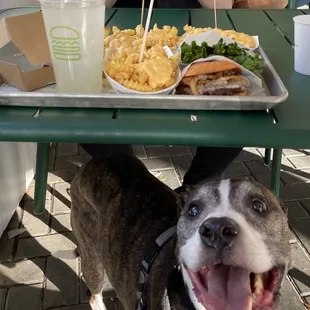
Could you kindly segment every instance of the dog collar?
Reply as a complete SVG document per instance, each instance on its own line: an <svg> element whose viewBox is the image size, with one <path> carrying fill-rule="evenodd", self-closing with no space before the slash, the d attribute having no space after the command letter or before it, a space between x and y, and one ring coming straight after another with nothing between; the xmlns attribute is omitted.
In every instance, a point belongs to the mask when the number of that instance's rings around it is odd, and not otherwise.
<svg viewBox="0 0 310 310"><path fill-rule="evenodd" d="M144 296L145 288L148 276L150 272L152 266L157 256L162 249L165 245L173 236L176 232L176 226L173 226L168 229L158 236L156 240L151 242L147 248L141 262L138 287L137 293L136 310L146 310L146 306L144 302Z"/></svg>

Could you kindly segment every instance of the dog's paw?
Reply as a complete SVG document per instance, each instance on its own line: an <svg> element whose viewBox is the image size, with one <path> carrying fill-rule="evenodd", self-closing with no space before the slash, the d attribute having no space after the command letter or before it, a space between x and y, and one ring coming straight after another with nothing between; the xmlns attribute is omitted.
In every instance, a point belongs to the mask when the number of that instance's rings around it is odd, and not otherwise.
<svg viewBox="0 0 310 310"><path fill-rule="evenodd" d="M92 310L106 310L106 308L103 301L102 296L103 295L99 294L97 295L91 296L89 303L91 307Z"/></svg>

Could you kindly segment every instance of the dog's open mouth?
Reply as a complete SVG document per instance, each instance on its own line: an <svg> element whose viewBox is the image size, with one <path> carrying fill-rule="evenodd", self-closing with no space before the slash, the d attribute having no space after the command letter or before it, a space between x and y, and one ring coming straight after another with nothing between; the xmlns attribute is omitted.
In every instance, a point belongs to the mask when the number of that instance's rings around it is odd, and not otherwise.
<svg viewBox="0 0 310 310"><path fill-rule="evenodd" d="M213 266L207 266L201 269L197 272L188 271L191 280L194 288L194 292L199 302L208 310L270 310L275 309L278 297L278 285L281 278L278 268L274 267L269 271L262 274L255 274L246 269L239 267L227 266L220 264Z"/></svg>

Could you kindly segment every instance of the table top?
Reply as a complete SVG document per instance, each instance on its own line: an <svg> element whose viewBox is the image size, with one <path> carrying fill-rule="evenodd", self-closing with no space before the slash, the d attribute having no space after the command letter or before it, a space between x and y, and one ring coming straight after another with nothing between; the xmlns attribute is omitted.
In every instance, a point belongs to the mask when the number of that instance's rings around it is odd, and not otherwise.
<svg viewBox="0 0 310 310"><path fill-rule="evenodd" d="M279 10L257 11L250 11L248 12L236 10L228 13L237 31L241 31L253 34L255 33L259 35L260 43L265 51L282 80L287 88L289 93L289 97L287 101L278 105L274 110L277 121L285 128L290 129L310 129L310 121L309 123L310 109L309 101L310 95L310 76L304 76L294 71L294 52L292 47L294 43L294 32L293 17L300 14L310 14L310 10L303 11L299 10ZM225 16L222 18L225 20Z"/></svg>
<svg viewBox="0 0 310 310"><path fill-rule="evenodd" d="M307 100L310 96L310 78L294 72L293 67L293 23L292 18L299 14L306 14L310 12L297 10L270 10L266 11L254 10L218 10L218 27L224 29L235 29L249 34L258 35L262 46L285 84L290 94L289 99L274 109L272 116L276 119L277 124L267 111L253 112L247 111L186 111L134 110L46 108L38 110L34 108L0 107L0 140L5 141L66 142L87 142L163 144L176 144L222 146L241 146L306 148L310 147L309 135L310 131L310 123L307 119L310 115L310 105ZM212 11L200 9L192 10L171 10L154 10L152 18L152 24L176 26L181 33L184 24L190 24L197 27L206 27L214 24ZM140 23L140 9L109 9L106 15L107 26L117 26L121 28L133 28ZM196 115L197 121L193 121L192 114Z"/></svg>

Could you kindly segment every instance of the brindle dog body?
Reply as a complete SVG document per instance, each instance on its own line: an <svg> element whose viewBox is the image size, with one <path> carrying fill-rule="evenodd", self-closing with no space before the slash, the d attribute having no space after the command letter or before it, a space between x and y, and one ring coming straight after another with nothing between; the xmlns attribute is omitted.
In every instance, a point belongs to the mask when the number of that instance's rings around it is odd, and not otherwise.
<svg viewBox="0 0 310 310"><path fill-rule="evenodd" d="M105 310L101 294L106 275L118 296L125 310L135 310L141 260L149 245L162 233L171 227L178 224L177 234L169 240L156 258L147 281L144 298L147 310L176 309L207 309L212 306L216 310L229 309L225 302L233 304L228 294L242 298L243 305L230 308L239 310L258 309L275 309L278 290L290 260L289 232L286 218L277 200L272 193L258 183L247 181L220 181L201 184L180 195L177 206L177 194L151 174L140 161L132 156L121 154L110 154L104 159L92 160L81 168L72 183L70 192L72 201L71 216L72 229L76 240L81 260L83 275L92 295L90 303L93 310ZM201 270L205 270L206 266L211 270L208 274L218 280L222 279L215 272L219 267L226 271L225 282L231 281L228 269L235 275L243 277L237 269L247 270L247 280L239 280L250 282L251 275L269 273L272 268L276 268L279 276L268 308L256 307L254 298L244 295L245 291L233 293L229 285L223 284L223 301L209 297L212 287L212 283L201 286L194 273L201 273L200 278L208 279L208 275L204 276ZM261 214L253 209L254 201L261 201L264 206L268 206L268 214ZM181 265L182 275L170 278L170 273L177 262ZM225 224L215 225L214 219L224 219ZM204 231L211 221L210 229L212 238ZM182 209L178 219L178 208ZM266 256L255 260L261 254ZM262 207L256 202L256 207ZM218 226L221 231L218 235Z"/></svg>

